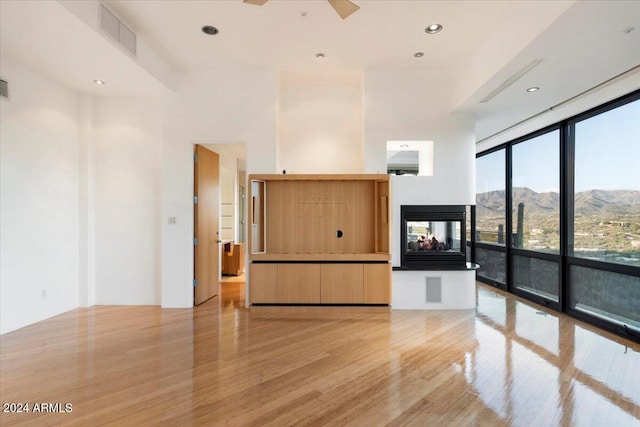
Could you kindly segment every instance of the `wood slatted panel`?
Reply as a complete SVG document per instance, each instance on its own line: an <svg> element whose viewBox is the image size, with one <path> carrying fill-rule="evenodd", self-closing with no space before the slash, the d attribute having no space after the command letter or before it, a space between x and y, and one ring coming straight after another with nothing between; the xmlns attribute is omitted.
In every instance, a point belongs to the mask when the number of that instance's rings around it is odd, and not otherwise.
<svg viewBox="0 0 640 427"><path fill-rule="evenodd" d="M301 229L301 233L308 237L308 240L304 242L302 247L297 249L302 253L328 253L324 238L323 228L328 218L323 218L324 210L324 197L323 190L328 183L321 183L317 181L299 181L299 201L302 205L307 206L311 213L309 224L310 229ZM292 218L292 223L297 223L296 218Z"/></svg>
<svg viewBox="0 0 640 427"><path fill-rule="evenodd" d="M267 181L266 223L269 254L338 254L347 253L358 254L375 252L375 229L374 225L375 199L375 182L366 180L346 181L282 181ZM338 230L343 232L342 238L337 237Z"/></svg>

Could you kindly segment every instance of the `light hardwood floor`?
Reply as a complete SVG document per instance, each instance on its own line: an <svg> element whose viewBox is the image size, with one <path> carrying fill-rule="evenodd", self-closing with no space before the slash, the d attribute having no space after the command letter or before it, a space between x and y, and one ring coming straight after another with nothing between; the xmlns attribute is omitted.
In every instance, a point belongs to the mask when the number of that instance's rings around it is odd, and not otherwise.
<svg viewBox="0 0 640 427"><path fill-rule="evenodd" d="M75 310L0 337L1 349L1 401L7 403L72 403L72 413L1 413L0 425L68 425L89 426L112 425L262 425L463 426L640 426L640 346L526 302L479 284L477 309L460 311L394 311L381 307L270 307L244 308L244 283L224 282L221 295L194 309L162 309L155 307L99 307Z"/></svg>

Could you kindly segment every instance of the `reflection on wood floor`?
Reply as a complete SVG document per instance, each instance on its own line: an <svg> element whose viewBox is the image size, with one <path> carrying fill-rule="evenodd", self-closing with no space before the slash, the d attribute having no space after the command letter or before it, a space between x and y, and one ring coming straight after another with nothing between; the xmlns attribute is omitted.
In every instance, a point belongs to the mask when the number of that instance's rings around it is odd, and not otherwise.
<svg viewBox="0 0 640 427"><path fill-rule="evenodd" d="M21 424L52 425L182 425L383 425L580 426L584 425L631 426L640 425L640 345L615 337L478 283L477 310L449 311L403 311L377 307L266 307L244 308L244 282L225 282L219 296L194 309L161 309L157 307L99 307L75 310L1 337L1 394L3 403L72 403L72 413L1 413L2 426Z"/></svg>

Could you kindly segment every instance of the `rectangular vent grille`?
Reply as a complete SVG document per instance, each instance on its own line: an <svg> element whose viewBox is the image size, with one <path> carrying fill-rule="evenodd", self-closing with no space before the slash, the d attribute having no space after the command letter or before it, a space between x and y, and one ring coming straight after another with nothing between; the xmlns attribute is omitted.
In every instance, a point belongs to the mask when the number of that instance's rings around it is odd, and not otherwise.
<svg viewBox="0 0 640 427"><path fill-rule="evenodd" d="M442 303L442 277L426 277L426 303Z"/></svg>
<svg viewBox="0 0 640 427"><path fill-rule="evenodd" d="M0 97L7 99L9 98L9 90L8 81L4 80L5 79L0 79Z"/></svg>
<svg viewBox="0 0 640 427"><path fill-rule="evenodd" d="M101 5L101 28L110 36L129 52L136 57L137 52L136 35L128 28L111 12L103 5Z"/></svg>

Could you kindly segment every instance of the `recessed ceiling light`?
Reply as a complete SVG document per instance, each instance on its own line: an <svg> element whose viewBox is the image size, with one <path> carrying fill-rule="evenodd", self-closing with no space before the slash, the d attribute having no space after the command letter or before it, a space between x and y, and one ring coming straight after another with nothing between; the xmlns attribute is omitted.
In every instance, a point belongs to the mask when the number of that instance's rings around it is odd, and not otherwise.
<svg viewBox="0 0 640 427"><path fill-rule="evenodd" d="M321 53L317 53L316 52L315 57L319 59L323 59L325 58L325 54L320 52Z"/></svg>
<svg viewBox="0 0 640 427"><path fill-rule="evenodd" d="M205 34L210 35L215 35L219 33L219 30L215 27L208 25L204 26L201 29Z"/></svg>
<svg viewBox="0 0 640 427"><path fill-rule="evenodd" d="M535 92L539 90L541 88L537 87L530 87L525 90L528 92Z"/></svg>
<svg viewBox="0 0 640 427"><path fill-rule="evenodd" d="M104 85L105 83L105 81L101 80L96 80L98 79L94 80L94 83L100 85Z"/></svg>
<svg viewBox="0 0 640 427"><path fill-rule="evenodd" d="M425 32L429 34L435 34L439 32L443 29L443 26L439 24L432 24L425 28Z"/></svg>
<svg viewBox="0 0 640 427"><path fill-rule="evenodd" d="M413 56L417 58L423 57L424 55L424 53L422 52L415 52Z"/></svg>

